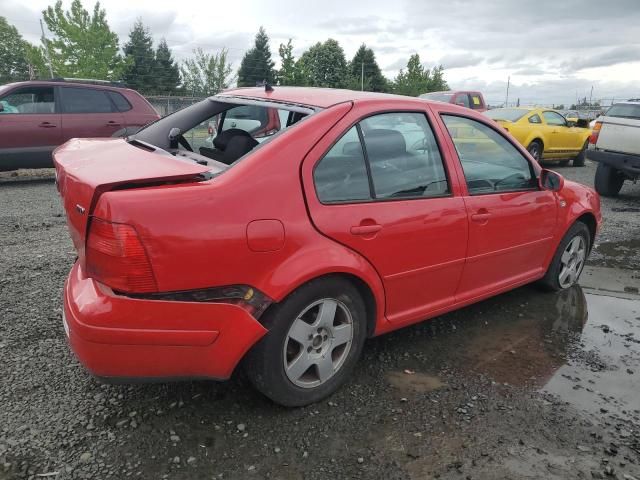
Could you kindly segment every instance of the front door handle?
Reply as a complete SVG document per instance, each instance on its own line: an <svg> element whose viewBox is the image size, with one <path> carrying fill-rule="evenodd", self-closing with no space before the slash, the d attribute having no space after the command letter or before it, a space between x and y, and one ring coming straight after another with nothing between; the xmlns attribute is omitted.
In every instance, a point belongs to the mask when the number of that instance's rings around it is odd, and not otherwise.
<svg viewBox="0 0 640 480"><path fill-rule="evenodd" d="M42 128L55 128L58 126L49 122L43 122L38 125L38 126Z"/></svg>
<svg viewBox="0 0 640 480"><path fill-rule="evenodd" d="M478 223L487 223L491 215L490 214L486 209L481 209L476 212L477 213L471 215L471 220Z"/></svg>
<svg viewBox="0 0 640 480"><path fill-rule="evenodd" d="M370 225L364 225L352 226L350 230L351 234L356 235L372 235L378 233L382 229L382 225L376 224Z"/></svg>
<svg viewBox="0 0 640 480"><path fill-rule="evenodd" d="M118 127L120 126L120 122L108 121L106 125L107 126L114 127Z"/></svg>

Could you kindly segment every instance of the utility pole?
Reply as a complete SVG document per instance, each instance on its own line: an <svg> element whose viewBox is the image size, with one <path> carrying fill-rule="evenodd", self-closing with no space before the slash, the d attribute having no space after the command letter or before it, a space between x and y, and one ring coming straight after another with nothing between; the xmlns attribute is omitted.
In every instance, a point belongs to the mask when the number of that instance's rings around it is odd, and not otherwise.
<svg viewBox="0 0 640 480"><path fill-rule="evenodd" d="M45 47L45 51L46 57L48 63L50 75L51 79L54 79L52 66L50 57L49 48L48 42L46 38L42 21L42 19L39 20L42 34L42 41Z"/></svg>
<svg viewBox="0 0 640 480"><path fill-rule="evenodd" d="M591 87L589 102L589 109L591 109L592 103L593 88L593 84Z"/></svg>
<svg viewBox="0 0 640 480"><path fill-rule="evenodd" d="M506 91L505 108L508 107L509 92L510 82L510 76L508 76L508 79Z"/></svg>
<svg viewBox="0 0 640 480"><path fill-rule="evenodd" d="M365 90L364 89L364 63L362 60L361 65L361 91Z"/></svg>

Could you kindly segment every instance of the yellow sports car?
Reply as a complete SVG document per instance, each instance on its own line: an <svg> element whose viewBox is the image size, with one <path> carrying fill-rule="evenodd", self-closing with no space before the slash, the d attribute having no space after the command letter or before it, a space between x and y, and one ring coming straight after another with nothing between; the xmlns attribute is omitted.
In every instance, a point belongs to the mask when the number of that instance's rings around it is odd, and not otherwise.
<svg viewBox="0 0 640 480"><path fill-rule="evenodd" d="M566 165L573 159L573 166L583 166L585 161L585 154L591 130L568 120L558 112L551 109L517 107L519 108L501 108L489 110L485 114L496 121L521 143L538 162L547 161L557 161L562 165Z"/></svg>

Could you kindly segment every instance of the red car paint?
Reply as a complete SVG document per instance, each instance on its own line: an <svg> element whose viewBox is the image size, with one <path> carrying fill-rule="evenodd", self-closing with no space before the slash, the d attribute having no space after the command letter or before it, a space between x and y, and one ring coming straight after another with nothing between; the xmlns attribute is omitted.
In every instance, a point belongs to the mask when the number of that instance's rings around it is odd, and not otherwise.
<svg viewBox="0 0 640 480"><path fill-rule="evenodd" d="M114 292L111 288L87 276L84 251L91 217L133 226L145 248L159 292L180 292L232 285L249 285L277 303L308 281L329 274L340 274L355 282L371 300L369 334L378 335L452 310L542 278L564 233L578 218L585 217L597 228L601 221L599 198L590 188L567 181L560 192L541 190L470 196L456 149L440 116L441 112L471 118L498 132L496 125L481 114L454 105L395 96L350 91L278 87L269 93L260 88L240 89L221 95L266 100L317 107L319 111L271 139L220 175L207 180L197 177L210 168L137 148L121 140L75 140L54 152L58 182L79 259L66 282L64 308L72 348L85 366L96 375L110 377L191 377L228 378L239 361L266 331L246 307L219 302L162 301ZM317 198L312 177L313 167L344 132L372 112L415 111L426 115L435 133L449 178L451 195L444 197L324 206ZM531 163L538 176L541 168L515 140L500 131ZM373 227L380 230L360 235L353 227Z"/></svg>

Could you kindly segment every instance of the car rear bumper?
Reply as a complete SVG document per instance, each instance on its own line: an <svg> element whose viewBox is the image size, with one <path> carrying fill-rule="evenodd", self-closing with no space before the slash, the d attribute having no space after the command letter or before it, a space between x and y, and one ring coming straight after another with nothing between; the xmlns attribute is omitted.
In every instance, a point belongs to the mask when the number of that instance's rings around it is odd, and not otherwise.
<svg viewBox="0 0 640 480"><path fill-rule="evenodd" d="M615 169L636 177L640 175L640 156L593 149L595 150L588 150L587 155L590 160L608 165Z"/></svg>
<svg viewBox="0 0 640 480"><path fill-rule="evenodd" d="M63 323L72 349L82 364L94 375L111 379L143 380L187 378L227 379L246 352L266 333L266 329L244 309L233 304L167 301L135 299L115 294L110 289L85 276L77 262L73 267L65 284L64 295Z"/></svg>

